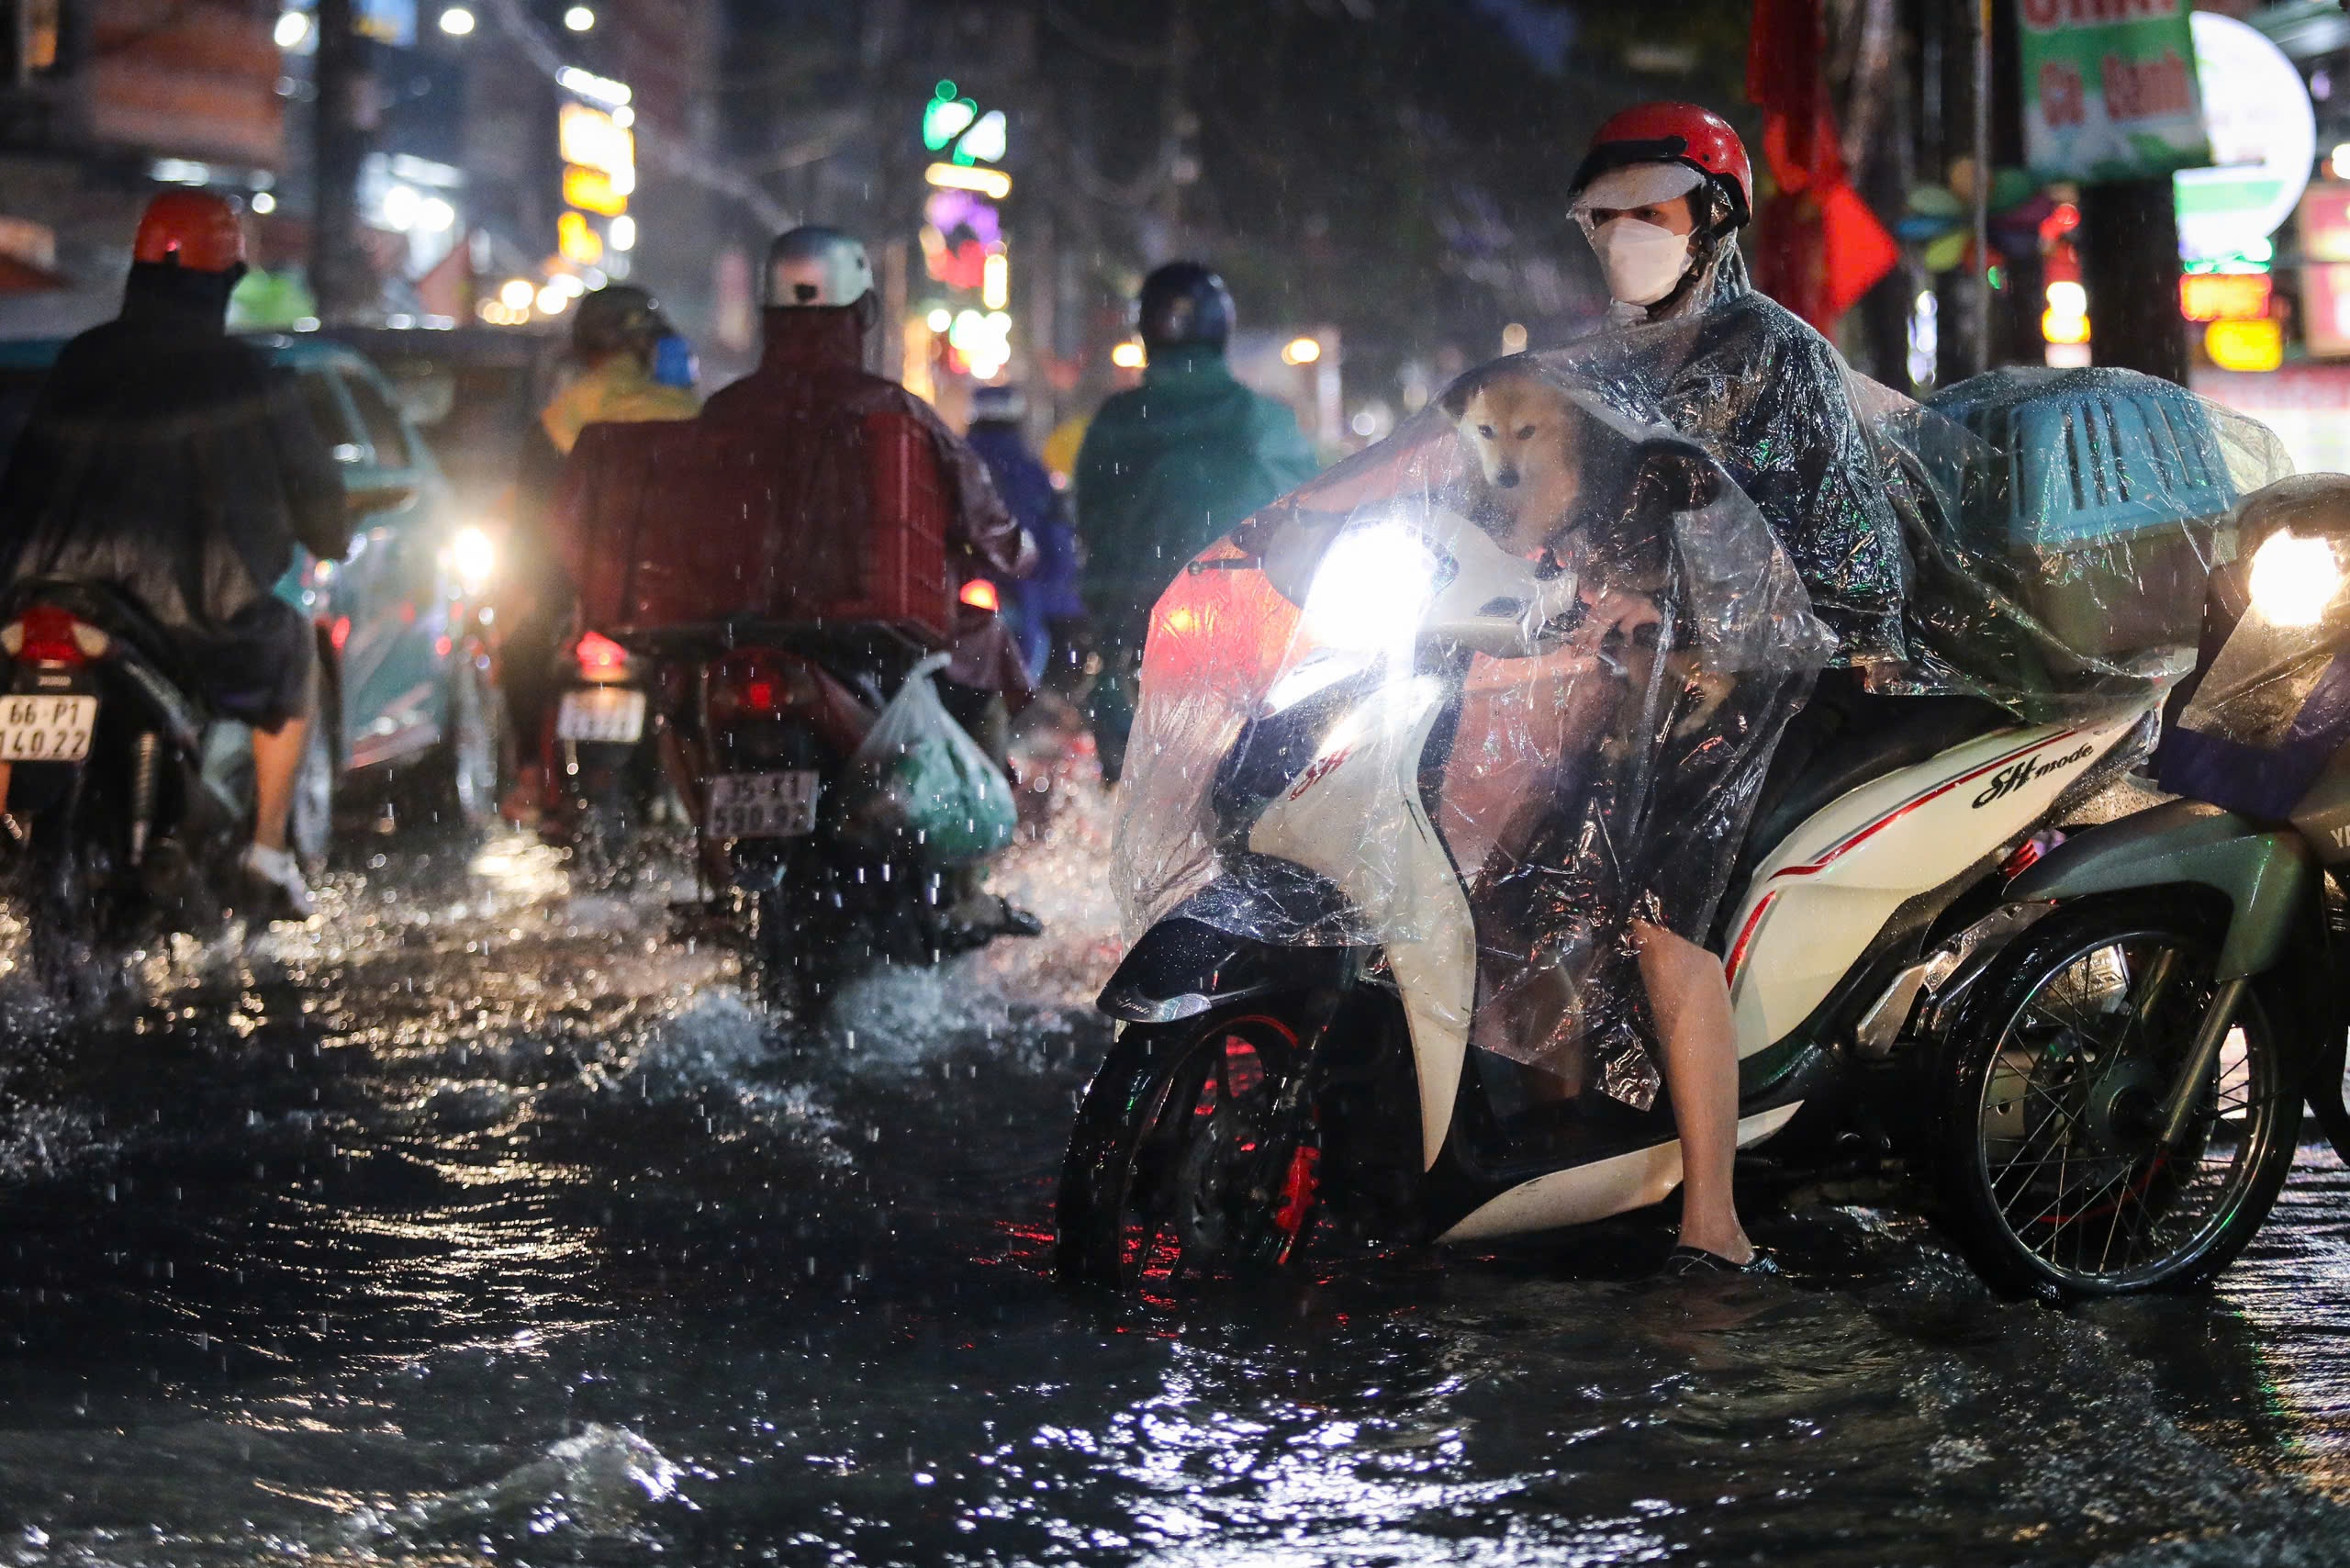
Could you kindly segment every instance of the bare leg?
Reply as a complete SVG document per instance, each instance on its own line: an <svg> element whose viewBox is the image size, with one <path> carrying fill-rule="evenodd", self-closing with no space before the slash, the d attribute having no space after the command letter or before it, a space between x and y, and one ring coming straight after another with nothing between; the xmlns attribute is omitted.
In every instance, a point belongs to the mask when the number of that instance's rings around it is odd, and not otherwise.
<svg viewBox="0 0 2350 1568"><path fill-rule="evenodd" d="M256 784L255 843L267 850L285 849L290 812L310 721L306 715L284 721L275 730L253 729L252 740Z"/></svg>
<svg viewBox="0 0 2350 1568"><path fill-rule="evenodd" d="M1664 1052L1663 1072L1674 1109L1684 1160L1681 1241L1743 1265L1754 1251L1737 1216L1732 1189L1738 1103L1738 1075L1734 1027L1727 983L1718 958L1669 931L1637 921L1632 927L1642 976Z"/></svg>
<svg viewBox="0 0 2350 1568"><path fill-rule="evenodd" d="M274 729L252 728L251 734L255 780L255 815L253 843L263 849L282 851L285 848L288 825L307 738L319 710L319 675L314 665L303 689L298 711Z"/></svg>

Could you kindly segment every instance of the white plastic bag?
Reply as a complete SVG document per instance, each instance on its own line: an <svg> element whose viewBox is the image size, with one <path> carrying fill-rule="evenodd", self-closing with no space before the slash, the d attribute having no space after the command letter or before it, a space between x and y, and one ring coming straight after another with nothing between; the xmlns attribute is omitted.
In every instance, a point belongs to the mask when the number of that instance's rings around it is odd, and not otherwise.
<svg viewBox="0 0 2350 1568"><path fill-rule="evenodd" d="M920 660L878 718L853 759L850 787L855 801L849 818L867 836L887 842L934 867L952 867L984 859L1010 845L1017 826L1016 806L1006 777L940 702L932 678L950 661L939 653Z"/></svg>

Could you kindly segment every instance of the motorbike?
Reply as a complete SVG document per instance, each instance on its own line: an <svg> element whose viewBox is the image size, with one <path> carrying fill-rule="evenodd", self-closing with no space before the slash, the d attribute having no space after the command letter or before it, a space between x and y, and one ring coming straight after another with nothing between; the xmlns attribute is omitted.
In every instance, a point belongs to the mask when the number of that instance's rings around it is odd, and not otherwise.
<svg viewBox="0 0 2350 1568"><path fill-rule="evenodd" d="M1471 874L1447 840L1439 801L1474 658L1533 659L1573 633L1572 577L1498 547L1485 528L1423 501L1339 532L1305 568L1229 540L1187 571L1261 577L1297 610L1296 648L1228 736L1192 831L1215 847L1212 879L1151 920L1098 999L1120 1032L1080 1105L1057 1194L1057 1269L1065 1281L1129 1292L1169 1291L1197 1278L1295 1264L1317 1226L1409 1243L1476 1244L1591 1222L1661 1202L1680 1183L1684 1163L1668 1098L1571 1093L1472 1035L1482 995ZM2244 956L2209 907L2187 918L2134 895L2094 902L2140 825L2068 834L2154 742L2165 688L2157 680L2093 693L2045 723L1969 696L1855 697L1803 745L1782 745L1762 780L1714 932L1735 1014L1740 1167L1792 1178L1896 1171L1916 1181L1996 1282L2071 1296L2127 1293L2209 1277L2257 1230L2292 1153L2302 1040L2270 1026L2285 1004L2232 985ZM2164 881L2207 874L2246 900L2280 862L2199 815ZM2043 1064L2080 1061L2065 1109L2075 1142L2053 1137ZM2162 1030L2091 1037L2065 1007L2116 1021L2160 1016Z"/></svg>
<svg viewBox="0 0 2350 1568"><path fill-rule="evenodd" d="M7 693L0 701L0 760L10 765L7 810L17 831L14 875L27 922L30 960L37 983L52 995L74 997L106 982L121 952L163 933L215 934L225 925L241 840L242 813L205 772L206 739L213 722L180 670L169 640L133 601L102 584L51 577L17 584L0 599L0 650L8 660Z"/></svg>
<svg viewBox="0 0 2350 1568"><path fill-rule="evenodd" d="M558 698L551 739L550 800L543 836L569 850L576 876L590 886L607 885L626 869L631 846L658 810L667 777L661 763L666 709L660 700L665 673L656 663L598 631L588 630L558 652Z"/></svg>
<svg viewBox="0 0 2350 1568"><path fill-rule="evenodd" d="M2242 558L2210 576L2202 658L2177 696L2154 766L2168 799L2072 835L2010 882L1997 918L2008 930L1966 996L1943 1002L1930 1086L1937 1133L1931 1153L1953 1198L1951 1226L1985 1271L2018 1289L2078 1294L2209 1276L2238 1252L2265 1218L2294 1159L2304 1103L2336 1150L2350 1153L2350 1116L2344 1108L2345 868L2350 867L2350 753L2333 669L2350 631L2338 550L2350 520L2350 486L2331 476L2283 482L2245 498Z"/></svg>
<svg viewBox="0 0 2350 1568"><path fill-rule="evenodd" d="M560 699L558 787L570 794L575 842L621 846L640 820L648 771L688 807L696 827L696 866L706 895L692 916L741 946L765 1000L803 1014L822 1009L848 980L881 963L934 963L989 940L953 923L948 878L912 844L877 828L851 779L859 749L884 708L908 679L929 679L931 649L893 623L742 620L586 634L576 655L583 679Z"/></svg>

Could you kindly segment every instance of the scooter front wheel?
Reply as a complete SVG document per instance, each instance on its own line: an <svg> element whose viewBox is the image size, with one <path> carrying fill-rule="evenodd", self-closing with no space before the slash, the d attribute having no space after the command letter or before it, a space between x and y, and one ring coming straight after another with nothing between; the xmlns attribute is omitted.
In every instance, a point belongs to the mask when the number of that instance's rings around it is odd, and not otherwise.
<svg viewBox="0 0 2350 1568"><path fill-rule="evenodd" d="M2128 894L2085 899L2037 924L1997 962L1946 1042L1941 1073L1940 1183L1946 1216L1969 1256L1989 1279L2012 1290L2073 1298L2129 1294L2207 1281L2234 1258L2264 1223L2293 1159L2300 1113L2297 1039L2284 995L2255 982L2190 1103L2181 1135L2165 1144L2160 1133L2165 1100L2190 1060L2191 1046L2213 996L2224 918L2187 896Z"/></svg>
<svg viewBox="0 0 2350 1568"><path fill-rule="evenodd" d="M1315 1215L1318 1142L1310 1106L1284 1106L1283 1092L1300 1064L1298 1027L1273 1011L1249 1006L1166 1025L1128 1025L1087 1091L1067 1153L1057 1207L1057 1269L1064 1282L1106 1287L1128 1294L1171 1294L1190 1283L1290 1263L1299 1256Z"/></svg>

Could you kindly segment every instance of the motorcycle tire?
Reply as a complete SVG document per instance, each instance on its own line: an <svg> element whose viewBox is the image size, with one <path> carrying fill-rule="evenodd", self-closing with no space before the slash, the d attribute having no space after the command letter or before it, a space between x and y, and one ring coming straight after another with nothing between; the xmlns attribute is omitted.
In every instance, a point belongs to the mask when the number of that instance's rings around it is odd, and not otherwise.
<svg viewBox="0 0 2350 1568"><path fill-rule="evenodd" d="M2300 1115L2300 1032L2284 988L2255 980L2177 1145L2165 1151L2154 1130L2160 1107L2216 986L2216 961L2226 929L2225 910L2184 892L2085 898L2031 926L1982 978L1942 1044L1932 1074L1936 1124L1932 1166L1943 1219L1967 1256L1996 1287L2064 1301L2188 1287L2217 1275L2241 1252L2266 1218L2295 1157ZM2138 988L2163 952L2178 965L2154 1009L2141 1020Z"/></svg>
<svg viewBox="0 0 2350 1568"><path fill-rule="evenodd" d="M314 876L324 868L333 834L336 788L340 772L337 755L341 721L339 704L330 689L321 699L318 718L310 726L297 773L294 796L288 817L287 844L307 873ZM250 773L244 782L250 787Z"/></svg>
<svg viewBox="0 0 2350 1568"><path fill-rule="evenodd" d="M833 993L832 975L819 968L825 962L825 945L811 928L806 898L790 881L755 895L753 915L755 924L750 959L755 969L756 991L762 1002L803 1023L812 1022Z"/></svg>
<svg viewBox="0 0 2350 1568"><path fill-rule="evenodd" d="M1125 1025L1084 1095L1065 1159L1057 1204L1057 1272L1063 1282L1129 1294L1169 1294L1195 1281L1278 1270L1300 1259L1315 1219L1319 1139L1310 1118L1293 1133L1272 1125L1270 1106L1297 1062L1298 1030L1262 1004L1241 1004L1178 1023Z"/></svg>
<svg viewBox="0 0 2350 1568"><path fill-rule="evenodd" d="M509 779L503 764L509 754L502 698L474 662L461 655L450 665L445 734L425 759L415 776L412 811L417 821L438 830L455 833L466 843L477 842L497 827L499 798Z"/></svg>
<svg viewBox="0 0 2350 1568"><path fill-rule="evenodd" d="M28 960L34 980L43 995L71 1014L102 1003L111 982L112 966L101 961L105 921L85 845L79 840L70 806L41 813L32 824L32 841L23 868Z"/></svg>

